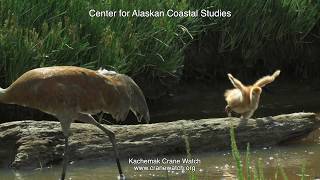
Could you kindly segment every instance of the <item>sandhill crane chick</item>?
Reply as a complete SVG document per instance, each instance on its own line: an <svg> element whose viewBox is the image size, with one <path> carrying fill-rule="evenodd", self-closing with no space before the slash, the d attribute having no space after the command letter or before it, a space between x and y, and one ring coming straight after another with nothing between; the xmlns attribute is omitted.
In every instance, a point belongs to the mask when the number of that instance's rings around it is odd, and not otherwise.
<svg viewBox="0 0 320 180"><path fill-rule="evenodd" d="M274 81L276 77L280 76L280 70L276 70L272 75L270 75L263 77L257 81L252 85L246 86L242 84L239 80L235 78L230 74L228 74L228 77L231 82L235 88L236 89L232 89L226 90L224 94L227 105L225 108L225 110L230 118L232 111L241 114L241 118L247 119L251 117L254 113L258 107L259 102L261 93L262 93L262 87Z"/></svg>

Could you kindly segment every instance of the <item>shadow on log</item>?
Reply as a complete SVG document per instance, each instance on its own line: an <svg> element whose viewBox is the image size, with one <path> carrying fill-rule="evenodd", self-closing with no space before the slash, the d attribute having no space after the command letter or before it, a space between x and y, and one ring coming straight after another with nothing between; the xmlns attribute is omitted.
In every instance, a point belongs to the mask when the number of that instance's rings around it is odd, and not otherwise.
<svg viewBox="0 0 320 180"><path fill-rule="evenodd" d="M186 149L183 136L187 134L192 152L198 151L211 151L225 149L229 149L230 145L229 129L232 124L235 128L237 143L239 147L244 147L249 142L251 146L268 146L275 145L290 139L300 137L308 134L319 127L320 121L316 114L312 113L295 113L289 114L255 119L243 120L236 118L222 118L204 119L192 121L183 120L172 122L164 123L133 125L116 125L110 126L114 131L119 145L120 155L122 158L133 157L145 157L170 154L185 153ZM2 167L7 166L11 166L15 168L34 168L42 166L46 166L56 163L60 163L63 151L63 145L64 141L59 122L39 121L31 121L27 120L0 124L0 162ZM107 158L113 161L113 153L111 144L106 135L93 125L74 123L71 127L72 133L70 140L70 155L71 160L78 160L100 158Z"/></svg>

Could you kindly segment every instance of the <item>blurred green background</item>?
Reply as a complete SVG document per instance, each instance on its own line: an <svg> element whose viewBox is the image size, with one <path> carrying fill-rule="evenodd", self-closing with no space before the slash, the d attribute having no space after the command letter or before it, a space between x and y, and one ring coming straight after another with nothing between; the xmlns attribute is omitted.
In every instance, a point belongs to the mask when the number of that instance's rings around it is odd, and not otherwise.
<svg viewBox="0 0 320 180"><path fill-rule="evenodd" d="M319 25L320 10L319 2L308 0L213 0L209 1L183 0L168 0L164 1L156 0L68 0L64 1L46 0L0 0L0 86L6 87L22 74L28 70L39 67L58 65L74 65L95 69L102 67L135 76L140 75L153 77L166 76L171 76L191 78L195 76L207 76L213 79L225 76L227 71L237 71L244 76L265 71L265 68L278 68L287 69L294 75L301 76L302 72L307 79L320 74L319 49L320 30ZM232 18L206 18L198 17L176 18L162 17L158 18L122 17L91 18L88 14L89 9L104 10L132 10L136 9L147 10L165 10L169 9L182 10L209 9L213 11L219 9L232 11ZM243 71L243 68L251 68L251 71Z"/></svg>

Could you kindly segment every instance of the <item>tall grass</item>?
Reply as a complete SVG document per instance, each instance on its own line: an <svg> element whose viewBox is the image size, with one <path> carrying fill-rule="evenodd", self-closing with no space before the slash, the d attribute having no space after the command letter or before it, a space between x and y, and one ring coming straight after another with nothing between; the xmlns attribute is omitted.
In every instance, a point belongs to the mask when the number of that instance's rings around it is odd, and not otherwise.
<svg viewBox="0 0 320 180"><path fill-rule="evenodd" d="M247 147L245 159L245 163L243 163L242 158L236 144L236 142L234 129L231 125L230 131L231 145L232 151L232 155L237 165L236 167L237 171L237 178L240 180L262 180L266 179L264 175L264 168L262 162L263 161L259 159L254 167L252 164L250 157L250 146L251 145L247 144ZM274 178L276 180L279 178L278 176L280 170L281 179L287 180L288 178L283 168L279 162L278 161L275 173ZM305 180L305 165L304 163L301 169L301 180ZM252 169L249 168L252 167Z"/></svg>
<svg viewBox="0 0 320 180"><path fill-rule="evenodd" d="M200 73L208 71L213 78L218 77L225 77L226 72L231 71L239 71L238 75L246 77L253 74L266 73L261 71L272 68L279 68L291 75L296 75L303 78L310 77L315 77L320 74L318 70L320 66L318 59L319 55L317 48L320 43L320 25L319 21L320 17L320 5L319 1L298 0L282 0L276 1L272 0L260 1L243 0L245 1L226 0L222 1L217 0L211 2L212 9L217 9L221 7L232 11L232 17L227 19L219 18L208 18L208 22L215 22L216 24L207 28L207 32L195 46L190 46L193 48L199 48L192 58L196 62L191 62L187 69L190 69L191 74L196 63L197 57L201 56L201 63L206 59L206 66L202 67L200 62Z"/></svg>
<svg viewBox="0 0 320 180"><path fill-rule="evenodd" d="M186 154L188 159L192 159L191 149L189 140L188 135L186 131L183 123L181 124L182 128L182 138L184 139ZM188 179L191 180L196 180L198 179L195 172L193 171L189 171L187 172L188 174Z"/></svg>
<svg viewBox="0 0 320 180"><path fill-rule="evenodd" d="M306 0L282 0L278 1L268 0L263 2L251 0L238 1L234 0L217 0L209 1L183 0L164 1L156 0L139 0L135 1L117 0L100 1L96 0L73 0L61 1L45 0L41 1L35 0L8 0L0 2L0 77L8 85L18 76L31 68L56 65L74 65L95 68L102 66L124 73L128 73L132 75L143 73L148 73L154 76L160 76L164 73L173 73L182 68L185 48L197 38L205 37L208 32L216 34L211 42L215 45L217 54L236 51L240 51L239 58L245 58L248 65L261 56L270 54L295 56L299 49L303 49L305 45L304 40L319 22L319 3ZM131 10L135 9L148 10L165 10L169 9L182 10L206 9L211 10L229 10L233 13L231 18L171 18L167 17L155 18L122 17L104 18L91 18L88 14L89 9L104 10Z"/></svg>
<svg viewBox="0 0 320 180"><path fill-rule="evenodd" d="M162 17L164 18L136 18L138 17L91 18L88 14L89 9L104 10L117 10L122 9L126 10L141 9L147 10L150 9L159 10L171 8L176 9L180 9L188 5L186 1L178 1L166 2L150 0L130 1L107 0L109 1L79 0L58 1L46 0L42 1L34 0L9 0L0 2L0 55L1 59L0 66L2 79L5 79L7 84L11 82L22 73L29 69L37 67L57 65L76 65L91 68L95 68L102 66L124 73L136 74L147 71L156 73L167 72L173 73L181 66L183 55L183 48L192 38L192 32L198 32L196 24L196 19L189 19L186 23L185 19ZM182 25L188 25L187 29Z"/></svg>
<svg viewBox="0 0 320 180"><path fill-rule="evenodd" d="M235 137L234 130L232 127L230 131L231 141L232 155L236 162L237 172L237 176L239 179L240 180L244 180L243 167L243 162L242 162L240 154L237 147ZM249 158L251 157L247 156L248 159L251 159Z"/></svg>
<svg viewBox="0 0 320 180"><path fill-rule="evenodd" d="M262 180L266 179L264 173L264 167L262 163L262 160L260 159L259 158L254 167L252 164L250 154L250 145L248 142L245 155L245 161L243 162L242 158L237 146L236 139L235 131L233 126L231 125L230 129L230 133L231 151L236 164L237 175L237 179L240 180ZM191 159L192 157L189 138L187 133L183 124L181 124L182 130L182 137L184 141L187 158ZM276 180L278 179L279 172L280 170L281 179L287 180L288 178L283 168L279 162L277 162L274 178ZM301 180L305 180L306 177L305 172L305 163L302 164L300 176L301 174ZM198 178L195 173L195 172L190 171L188 175L188 179L190 180L194 180L198 179Z"/></svg>

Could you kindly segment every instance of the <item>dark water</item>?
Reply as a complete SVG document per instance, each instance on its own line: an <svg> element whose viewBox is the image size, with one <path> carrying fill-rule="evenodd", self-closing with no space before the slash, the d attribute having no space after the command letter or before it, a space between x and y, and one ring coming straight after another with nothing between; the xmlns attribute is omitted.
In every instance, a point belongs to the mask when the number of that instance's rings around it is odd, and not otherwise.
<svg viewBox="0 0 320 180"><path fill-rule="evenodd" d="M183 85L175 91L160 99L153 102L150 107L151 117L151 121L153 122L174 121L178 119L199 119L204 118L225 117L226 115L224 111L226 104L223 95L225 90L232 88L231 85L208 86L200 84ZM308 86L304 84L287 83L283 82L281 85L276 82L264 88L261 97L258 110L255 112L253 117L260 117L299 112L320 112L320 85Z"/></svg>
<svg viewBox="0 0 320 180"><path fill-rule="evenodd" d="M265 177L268 179L274 179L277 167L282 167L290 180L300 179L301 169L305 165L307 179L313 179L320 176L320 131L317 130L305 139L273 147L265 147L251 150L251 158L252 168L256 167L256 163L260 160L263 167ZM201 180L212 179L235 179L236 175L236 164L229 151L223 151L217 152L213 151L200 154L192 154L193 159L200 159L200 163L196 164L181 165L185 168L190 167L190 171L184 170L168 171L158 170L134 170L135 165L129 164L128 159L123 159L122 163L127 179L142 180L147 180L151 179L160 180L172 179L180 180L187 179L191 174L195 174L196 178ZM98 180L113 179L117 179L117 171L116 164L111 160L107 162L97 159L97 160L73 162L69 165L68 176L69 179L80 180L94 179ZM21 171L4 169L0 170L0 180L43 180L57 180L60 175L60 166L55 167L49 167L28 171ZM153 157L161 159L163 158L176 160L187 157L185 155L173 156ZM157 166L171 167L175 166L179 166L182 164L164 164L162 163ZM279 171L278 175L279 179L282 179ZM242 152L243 157L245 152Z"/></svg>

